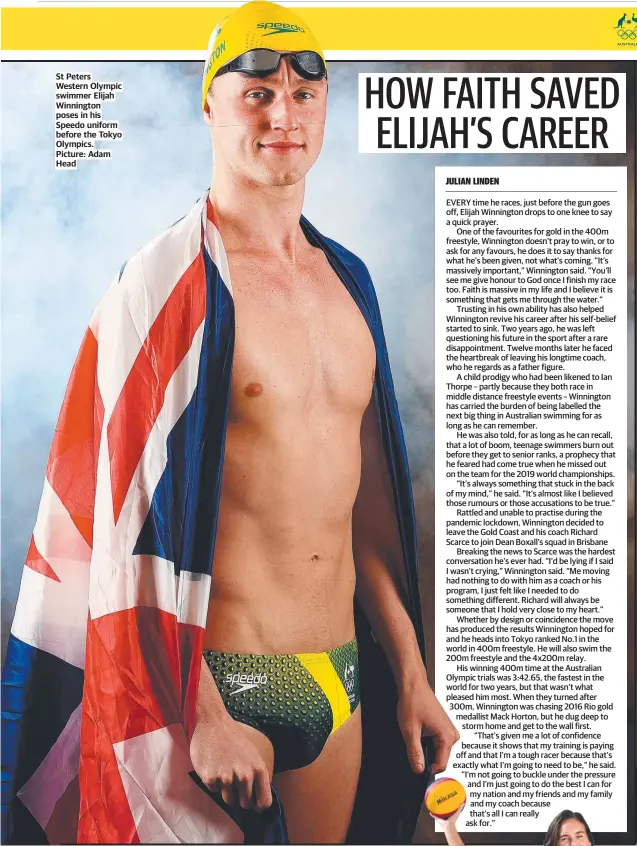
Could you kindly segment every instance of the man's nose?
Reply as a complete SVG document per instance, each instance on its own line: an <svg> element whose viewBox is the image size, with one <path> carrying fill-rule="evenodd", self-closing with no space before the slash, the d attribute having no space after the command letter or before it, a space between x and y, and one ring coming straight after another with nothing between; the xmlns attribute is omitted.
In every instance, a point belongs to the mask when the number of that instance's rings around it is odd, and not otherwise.
<svg viewBox="0 0 637 846"><path fill-rule="evenodd" d="M298 128L299 123L298 116L296 112L296 105L292 95L281 91L271 106L269 115L271 127L282 131L291 131Z"/></svg>

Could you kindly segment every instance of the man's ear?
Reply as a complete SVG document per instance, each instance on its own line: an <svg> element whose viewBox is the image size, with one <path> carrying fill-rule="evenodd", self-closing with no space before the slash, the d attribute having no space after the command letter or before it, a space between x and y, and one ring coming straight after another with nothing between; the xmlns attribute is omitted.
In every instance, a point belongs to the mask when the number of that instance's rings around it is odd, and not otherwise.
<svg viewBox="0 0 637 846"><path fill-rule="evenodd" d="M205 105L203 111L203 119L207 126L210 127L213 125L213 120L210 103L212 96L210 92L208 92Z"/></svg>

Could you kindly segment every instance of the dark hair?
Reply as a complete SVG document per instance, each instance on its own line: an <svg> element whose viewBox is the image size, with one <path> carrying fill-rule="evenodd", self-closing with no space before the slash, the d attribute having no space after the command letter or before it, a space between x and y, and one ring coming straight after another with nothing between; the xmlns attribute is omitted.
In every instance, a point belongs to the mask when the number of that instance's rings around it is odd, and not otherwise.
<svg viewBox="0 0 637 846"><path fill-rule="evenodd" d="M558 846L558 841L562 824L568 820L574 819L583 824L591 846L594 846L594 840L590 829L583 816L579 813L568 810L564 810L557 815L552 821L544 837L543 846Z"/></svg>

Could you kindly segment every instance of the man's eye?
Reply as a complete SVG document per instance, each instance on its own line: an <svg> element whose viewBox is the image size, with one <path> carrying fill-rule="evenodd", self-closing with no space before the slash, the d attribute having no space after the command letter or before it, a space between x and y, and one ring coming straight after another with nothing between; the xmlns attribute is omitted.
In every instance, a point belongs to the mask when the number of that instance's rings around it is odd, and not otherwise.
<svg viewBox="0 0 637 846"><path fill-rule="evenodd" d="M257 100L264 99L266 96L265 92L259 91L250 91L252 92L248 92L247 96L248 98Z"/></svg>
<svg viewBox="0 0 637 846"><path fill-rule="evenodd" d="M304 100L308 100L313 99L313 95L314 96L311 92L307 91L300 91L302 92L298 92L297 97Z"/></svg>

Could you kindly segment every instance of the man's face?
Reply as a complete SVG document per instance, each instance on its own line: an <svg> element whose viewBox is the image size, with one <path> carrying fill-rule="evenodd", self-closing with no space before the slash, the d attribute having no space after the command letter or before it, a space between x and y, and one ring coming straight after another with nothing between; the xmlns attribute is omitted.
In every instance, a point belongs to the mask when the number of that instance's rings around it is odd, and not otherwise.
<svg viewBox="0 0 637 846"><path fill-rule="evenodd" d="M316 81L307 80L297 74L291 65L290 56L282 57L276 71L264 78L257 78L238 72L229 72L216 78L207 97L209 112L204 111L204 119L211 129L215 156L237 173L260 184L275 186L292 185L302 179L312 166L320 151L323 139L327 97L327 79Z"/></svg>
<svg viewBox="0 0 637 846"><path fill-rule="evenodd" d="M557 846L591 846L584 824L575 819L568 819L561 825L559 835L557 841Z"/></svg>

